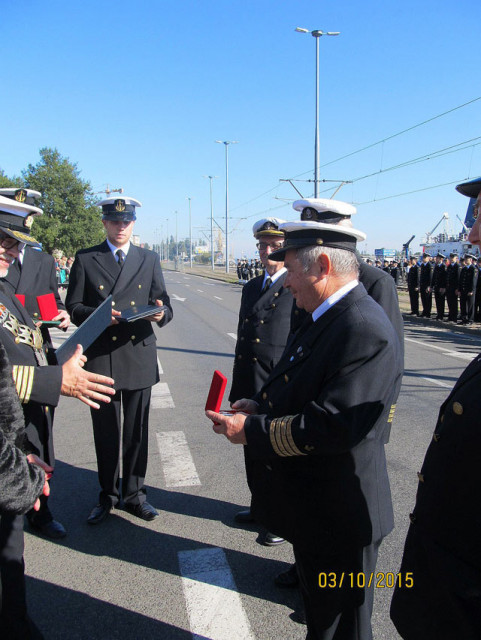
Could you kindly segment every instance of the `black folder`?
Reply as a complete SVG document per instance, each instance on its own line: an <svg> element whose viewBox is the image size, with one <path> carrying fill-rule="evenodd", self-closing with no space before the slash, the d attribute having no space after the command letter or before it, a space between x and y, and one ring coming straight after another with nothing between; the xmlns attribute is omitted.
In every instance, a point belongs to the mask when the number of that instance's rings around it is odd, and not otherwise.
<svg viewBox="0 0 481 640"><path fill-rule="evenodd" d="M58 364L63 365L74 353L78 344L81 344L84 352L103 332L111 324L112 314L112 295L109 295L103 303L78 327L76 331L67 338L61 346L57 349L55 353Z"/></svg>

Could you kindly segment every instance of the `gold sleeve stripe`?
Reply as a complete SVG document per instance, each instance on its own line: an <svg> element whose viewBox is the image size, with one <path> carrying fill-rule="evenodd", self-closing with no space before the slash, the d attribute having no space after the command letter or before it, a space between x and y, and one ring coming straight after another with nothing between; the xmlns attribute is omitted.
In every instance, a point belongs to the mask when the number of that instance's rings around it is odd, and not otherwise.
<svg viewBox="0 0 481 640"><path fill-rule="evenodd" d="M13 377L17 392L21 403L25 404L29 402L33 384L35 366L14 365L12 369Z"/></svg>
<svg viewBox="0 0 481 640"><path fill-rule="evenodd" d="M281 418L277 426L276 434L277 440L280 443L279 446L283 451L285 456L291 456L292 454L289 448L289 444L287 441L285 429L287 418Z"/></svg>
<svg viewBox="0 0 481 640"><path fill-rule="evenodd" d="M271 444L276 454L281 457L285 457L288 455L280 449L276 437L277 425L278 419L272 419L270 426L270 434L269 432Z"/></svg>
<svg viewBox="0 0 481 640"><path fill-rule="evenodd" d="M293 438L291 427L293 419L293 416L286 416L288 417L276 418L271 421L270 428L270 438L272 446L276 454L281 457L287 457L305 455L296 445Z"/></svg>
<svg viewBox="0 0 481 640"><path fill-rule="evenodd" d="M294 418L292 415L288 420L286 428L286 436L290 446L293 452L294 452L293 455L307 455L298 448L295 443L292 434L292 423Z"/></svg>
<svg viewBox="0 0 481 640"><path fill-rule="evenodd" d="M391 407L388 418L387 422L390 423L394 422L393 421L394 415L396 408L396 404L392 404Z"/></svg>

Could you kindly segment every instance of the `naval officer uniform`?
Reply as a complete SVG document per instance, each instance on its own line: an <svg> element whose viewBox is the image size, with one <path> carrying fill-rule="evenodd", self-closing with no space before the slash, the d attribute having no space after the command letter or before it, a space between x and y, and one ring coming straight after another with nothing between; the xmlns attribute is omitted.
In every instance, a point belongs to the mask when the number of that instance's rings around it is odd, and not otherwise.
<svg viewBox="0 0 481 640"><path fill-rule="evenodd" d="M116 394L110 404L92 412L92 418L100 487L99 503L92 512L88 520L91 525L101 522L122 499L126 509L144 520L151 520L159 514L146 500L144 482L147 465L148 445L148 427L151 387L159 381L156 339L151 320L147 319L118 323L113 319L113 324L85 351L88 361L86 366L90 371L107 375L114 379ZM158 254L136 246L129 242L136 210L141 204L133 198L108 198L96 204L102 207L104 225L107 230L107 239L101 244L78 252L70 274L66 305L74 324L80 325L109 295L113 296L113 310L120 311L161 301L167 307L156 326L163 327L172 319L173 313L165 286ZM112 230L116 228L126 228L128 239L121 247L108 240ZM122 454L122 486L120 492L119 467ZM121 405L123 410L123 428L121 418Z"/></svg>
<svg viewBox="0 0 481 640"><path fill-rule="evenodd" d="M257 221L253 226L253 235L258 240L257 245L262 262L266 270L263 274L248 281L243 287L239 315L232 381L229 397L231 404L242 398L254 396L258 392L283 353L290 330L291 316L293 305L292 295L284 286L286 271L284 267L277 262L270 261L269 257L271 252L282 246L284 235L279 229L282 220L271 217ZM271 532L266 532L261 541L268 546L273 546L283 543L283 539ZM240 523L245 523L253 520L250 510L244 510L235 515L235 520ZM250 460L248 450L244 449L247 482L250 488Z"/></svg>
<svg viewBox="0 0 481 640"><path fill-rule="evenodd" d="M58 292L54 257L28 245L24 245L19 251L19 255L9 267L7 275L1 279L6 289L11 295L20 294L25 298L25 310L36 323L40 318L37 296L52 293L55 297L57 307L60 312L57 318L62 321L61 326L65 330L69 327L70 320ZM51 406L48 418L48 428L39 428L39 421L31 422L27 425L26 435L31 444L30 449L51 466L55 466L53 443L53 428L54 410ZM48 537L56 539L65 537L66 531L62 524L53 518L48 505L48 496L40 496L41 507L39 511L30 511L26 516L32 528ZM1 188L0 195L21 203L35 206L36 202L41 196L40 192L30 189ZM40 326L43 345L49 364L56 364L51 338L47 326Z"/></svg>

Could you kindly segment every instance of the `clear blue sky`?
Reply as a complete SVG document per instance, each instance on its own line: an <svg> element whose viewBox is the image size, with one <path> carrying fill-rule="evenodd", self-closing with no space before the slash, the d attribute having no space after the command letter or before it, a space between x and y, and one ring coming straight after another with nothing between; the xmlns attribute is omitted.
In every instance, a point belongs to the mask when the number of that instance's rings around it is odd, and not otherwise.
<svg viewBox="0 0 481 640"><path fill-rule="evenodd" d="M108 183L143 202L135 228L145 242L156 242L161 229L175 235L175 210L178 214L178 238L188 235L188 195L192 198L194 238L209 230L209 174L219 176L214 182L214 215L222 226L225 213L225 178L224 147L214 143L215 139L240 141L229 151L229 176L231 245L237 257L243 250L253 256L252 223L268 214L292 220L298 216L285 201L297 198L291 186L278 181L282 178L313 178L315 41L310 35L295 33L295 26L342 32L338 38L321 37L321 164L322 179L353 180L374 173L372 177L344 186L336 197L358 205L355 225L369 235L361 249L398 248L414 233L414 249L447 210L457 231L456 213L463 219L468 201L453 190L456 182L481 175L481 139L468 143L466 149L393 171L379 171L481 136L481 100L343 160L333 161L481 96L479 81L479 0L327 0L212 0L63 1L2 0L2 79L0 167L10 176L39 161L38 150L44 146L55 147L74 162L98 192ZM295 182L305 197L313 194L312 182ZM323 196L330 197L337 183L327 183Z"/></svg>

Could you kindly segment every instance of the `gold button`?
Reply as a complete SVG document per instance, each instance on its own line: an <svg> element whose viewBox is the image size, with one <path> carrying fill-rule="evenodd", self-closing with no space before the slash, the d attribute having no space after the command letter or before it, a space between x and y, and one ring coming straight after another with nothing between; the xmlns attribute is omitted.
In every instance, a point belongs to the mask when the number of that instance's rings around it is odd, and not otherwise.
<svg viewBox="0 0 481 640"><path fill-rule="evenodd" d="M130 304L131 306L135 306L135 301L131 301Z"/></svg>
<svg viewBox="0 0 481 640"><path fill-rule="evenodd" d="M294 313L296 316L299 315L299 311L297 308Z"/></svg>
<svg viewBox="0 0 481 640"><path fill-rule="evenodd" d="M116 341L117 340L117 336L112 336L112 341Z"/></svg>
<svg viewBox="0 0 481 640"><path fill-rule="evenodd" d="M267 394L265 391L262 395L262 399L265 400L267 399Z"/></svg>
<svg viewBox="0 0 481 640"><path fill-rule="evenodd" d="M19 344L20 343L20 339L17 335L14 340L16 344Z"/></svg>
<svg viewBox="0 0 481 640"><path fill-rule="evenodd" d="M258 338L256 338L255 341L255 343L260 343L260 339Z"/></svg>
<svg viewBox="0 0 481 640"><path fill-rule="evenodd" d="M458 402L454 402L453 405L453 412L457 415L462 415L463 413L463 406Z"/></svg>
<svg viewBox="0 0 481 640"><path fill-rule="evenodd" d="M252 360L252 362L257 362L257 358L255 357L253 357Z"/></svg>
<svg viewBox="0 0 481 640"><path fill-rule="evenodd" d="M45 406L45 412L48 413L49 411L49 407L47 406Z"/></svg>
<svg viewBox="0 0 481 640"><path fill-rule="evenodd" d="M141 289L142 287L141 283L140 285L139 283L138 288Z"/></svg>
<svg viewBox="0 0 481 640"><path fill-rule="evenodd" d="M38 317L39 315L39 313L38 312L34 312L34 317Z"/></svg>
<svg viewBox="0 0 481 640"><path fill-rule="evenodd" d="M287 374L284 376L284 379L286 383L289 381L289 378Z"/></svg>
<svg viewBox="0 0 481 640"><path fill-rule="evenodd" d="M273 408L273 405L271 401L270 400L268 404L271 409Z"/></svg>
<svg viewBox="0 0 481 640"><path fill-rule="evenodd" d="M135 339L135 335L132 335L131 338L131 340L134 340Z"/></svg>
<svg viewBox="0 0 481 640"><path fill-rule="evenodd" d="M262 320L260 320L260 324L264 324L264 321Z"/></svg>
<svg viewBox="0 0 481 640"><path fill-rule="evenodd" d="M440 419L439 419L441 423L444 421L444 415L443 413L440 417Z"/></svg>
<svg viewBox="0 0 481 640"><path fill-rule="evenodd" d="M274 295L274 297L278 297L279 295L279 294L277 291Z"/></svg>
<svg viewBox="0 0 481 640"><path fill-rule="evenodd" d="M112 306L115 306L116 302L115 304L115 301L112 301Z"/></svg>
<svg viewBox="0 0 481 640"><path fill-rule="evenodd" d="M248 323L249 321L249 320L247 317L245 320L245 323Z"/></svg>
<svg viewBox="0 0 481 640"><path fill-rule="evenodd" d="M104 289L104 286L103 285L99 285L99 289L102 290Z"/></svg>
<svg viewBox="0 0 481 640"><path fill-rule="evenodd" d="M424 475L422 473L418 472L417 475L419 482L423 483L424 481Z"/></svg>
<svg viewBox="0 0 481 640"><path fill-rule="evenodd" d="M270 306L273 308L277 307L276 306L276 304L274 303Z"/></svg>

